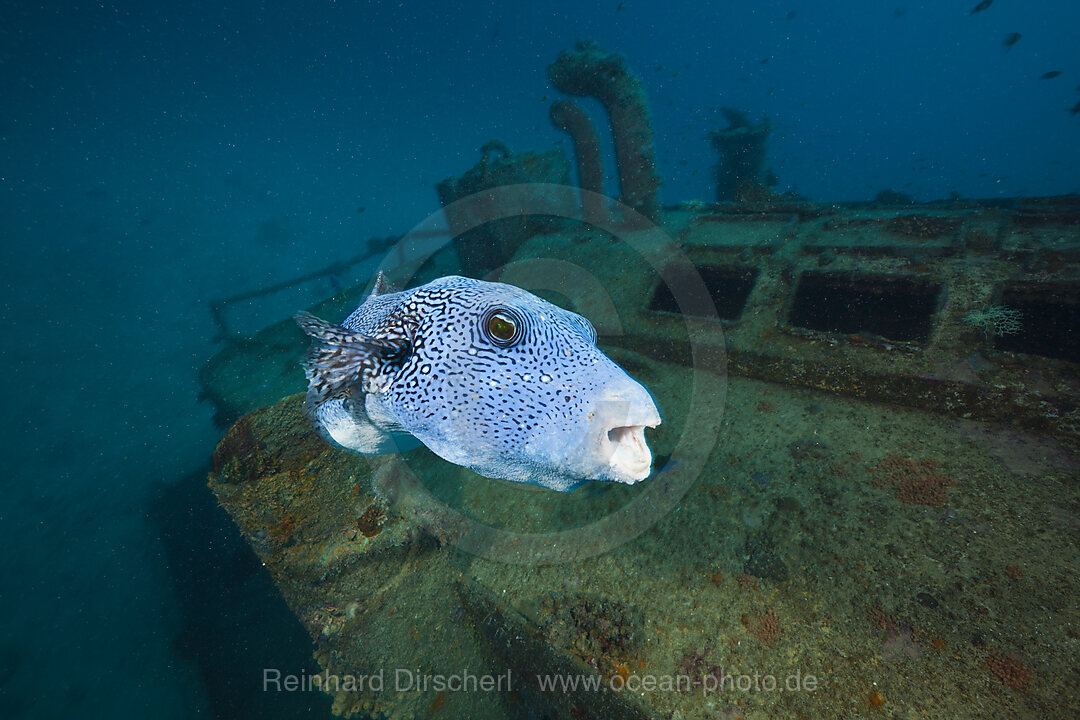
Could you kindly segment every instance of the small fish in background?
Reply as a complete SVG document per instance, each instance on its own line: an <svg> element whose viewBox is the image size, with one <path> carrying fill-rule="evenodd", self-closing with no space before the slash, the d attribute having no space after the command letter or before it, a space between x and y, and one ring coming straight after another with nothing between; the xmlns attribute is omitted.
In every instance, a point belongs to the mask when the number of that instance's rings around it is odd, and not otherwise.
<svg viewBox="0 0 1080 720"><path fill-rule="evenodd" d="M1061 75L1061 71L1053 70L1055 71L1050 71L1043 74L1040 79L1046 80L1053 79Z"/></svg>
<svg viewBox="0 0 1080 720"><path fill-rule="evenodd" d="M1069 112L1073 115L1080 113L1080 101L1078 101L1076 105L1069 110Z"/></svg>
<svg viewBox="0 0 1080 720"><path fill-rule="evenodd" d="M970 11L969 15L973 15L986 10L993 4L993 0L983 0Z"/></svg>
<svg viewBox="0 0 1080 720"><path fill-rule="evenodd" d="M344 286L339 276L335 274L331 273L328 278L332 292L335 295L344 290Z"/></svg>
<svg viewBox="0 0 1080 720"><path fill-rule="evenodd" d="M1006 35L1003 43L1006 48L1010 48L1014 46L1022 37L1020 33L1015 32L1011 32Z"/></svg>

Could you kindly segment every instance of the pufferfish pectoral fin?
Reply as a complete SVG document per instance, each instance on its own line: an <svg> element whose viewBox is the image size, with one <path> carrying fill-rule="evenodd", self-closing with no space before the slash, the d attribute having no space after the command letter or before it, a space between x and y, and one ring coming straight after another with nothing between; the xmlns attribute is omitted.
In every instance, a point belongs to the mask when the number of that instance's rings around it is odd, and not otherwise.
<svg viewBox="0 0 1080 720"><path fill-rule="evenodd" d="M313 338L312 346L303 364L309 384L305 405L310 413L332 399L361 396L364 378L371 374L377 374L408 352L408 341L403 337L390 341L374 340L347 328L327 322L309 313L301 312L293 317L304 332Z"/></svg>

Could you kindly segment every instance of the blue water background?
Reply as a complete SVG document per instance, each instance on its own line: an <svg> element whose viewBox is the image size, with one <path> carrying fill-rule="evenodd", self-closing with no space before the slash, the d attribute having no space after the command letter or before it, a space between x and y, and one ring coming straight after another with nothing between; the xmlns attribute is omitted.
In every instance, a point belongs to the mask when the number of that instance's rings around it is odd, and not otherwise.
<svg viewBox="0 0 1080 720"><path fill-rule="evenodd" d="M976 1L914 2L612 2L599 3L105 2L4 3L0 13L0 218L3 498L0 504L0 717L186 717L228 713L228 702L248 697L262 663L309 652L263 577L204 507L192 522L209 454L220 434L207 404L198 402L197 368L217 349L207 300L274 283L356 253L369 237L404 232L438 208L433 184L472 166L484 142L496 137L517 151L569 144L549 123L546 65L581 38L622 53L644 82L652 105L664 202L713 199L713 154L704 135L724 125L716 108L730 105L775 123L769 149L779 186L821 201L868 199L887 187L919 198L1028 196L1080 192L1080 116L1067 111L1080 101L1080 3L996 1L985 13L969 14ZM247 331L333 293L331 285L313 284L243 315ZM340 279L347 286L365 278L370 262ZM191 607L201 604L204 627L192 629ZM280 627L280 637L257 643L268 627ZM263 711L296 716L279 703ZM1022 35L1012 48L1003 43L1011 31Z"/></svg>

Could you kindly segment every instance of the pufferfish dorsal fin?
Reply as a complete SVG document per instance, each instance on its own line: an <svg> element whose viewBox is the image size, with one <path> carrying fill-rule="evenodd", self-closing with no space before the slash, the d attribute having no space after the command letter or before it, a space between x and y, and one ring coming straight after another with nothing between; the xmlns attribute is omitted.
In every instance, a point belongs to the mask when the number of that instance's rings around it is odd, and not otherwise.
<svg viewBox="0 0 1080 720"><path fill-rule="evenodd" d="M379 271L376 276L369 299L379 295L393 291L383 272Z"/></svg>
<svg viewBox="0 0 1080 720"><path fill-rule="evenodd" d="M344 327L327 322L309 313L302 312L293 316L299 327L313 339L312 346L303 363L304 370L309 383L305 404L309 412L331 399L349 397L358 392L366 376L379 371L408 353L409 345L408 337L404 335L376 340Z"/></svg>

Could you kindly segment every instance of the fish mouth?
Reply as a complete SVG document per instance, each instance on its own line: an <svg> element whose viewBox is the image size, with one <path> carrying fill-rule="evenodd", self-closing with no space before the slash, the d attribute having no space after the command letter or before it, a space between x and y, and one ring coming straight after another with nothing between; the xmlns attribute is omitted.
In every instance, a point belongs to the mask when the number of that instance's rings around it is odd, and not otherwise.
<svg viewBox="0 0 1080 720"><path fill-rule="evenodd" d="M606 437L611 446L608 464L620 480L629 484L645 479L651 473L652 455L644 436L644 429L656 427L656 424L648 424L617 426L607 430Z"/></svg>

